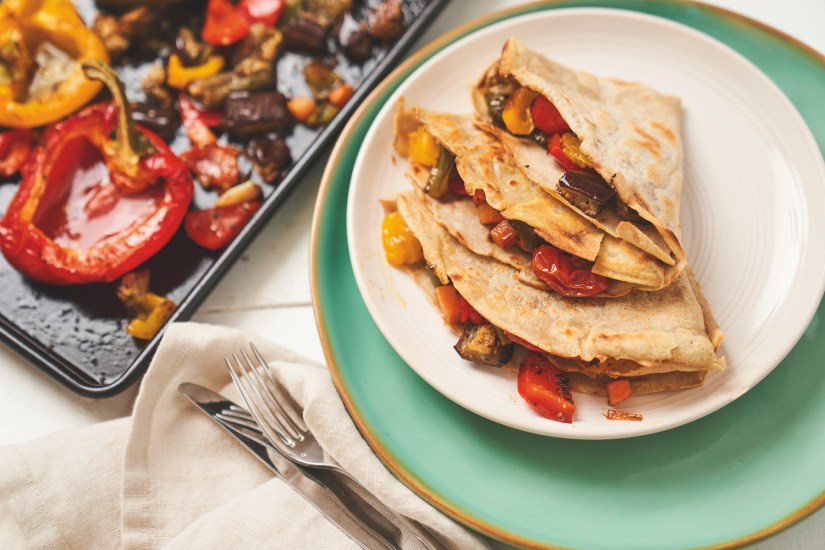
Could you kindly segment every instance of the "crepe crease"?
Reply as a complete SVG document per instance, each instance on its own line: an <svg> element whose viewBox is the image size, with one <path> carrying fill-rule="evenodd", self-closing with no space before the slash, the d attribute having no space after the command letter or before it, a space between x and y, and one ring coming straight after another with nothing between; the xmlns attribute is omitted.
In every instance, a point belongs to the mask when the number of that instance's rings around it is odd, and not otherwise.
<svg viewBox="0 0 825 550"><path fill-rule="evenodd" d="M557 358L560 369L576 374L570 379L574 390L590 393L603 393L605 381L618 377L631 379L634 394L690 387L700 384L707 372L725 368L725 360L717 358L715 339L721 335L698 285L693 284L687 272L667 288L655 293L635 291L621 298L570 299L522 284L516 280L516 270L492 258L474 253L455 239L437 222L421 192L409 192L398 196L398 209L411 231L420 241L427 264L433 266L444 284L450 282L478 312L496 326L524 340Z"/></svg>

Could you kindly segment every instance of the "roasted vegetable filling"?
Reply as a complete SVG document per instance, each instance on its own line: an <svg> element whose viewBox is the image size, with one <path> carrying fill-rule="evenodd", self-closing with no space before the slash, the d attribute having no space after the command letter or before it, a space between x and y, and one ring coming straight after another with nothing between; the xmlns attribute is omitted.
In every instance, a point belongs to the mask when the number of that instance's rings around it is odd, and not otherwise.
<svg viewBox="0 0 825 550"><path fill-rule="evenodd" d="M563 198L586 215L592 217L598 216L607 205L614 204L619 216L629 221L644 223L638 214L619 198L612 185L595 170L595 163L581 150L581 142L554 105L544 96L520 86L513 81L495 76L485 83L487 87L484 96L488 114L495 125L516 136L529 137L547 150L547 154L555 158L566 171L560 179L557 190Z"/></svg>

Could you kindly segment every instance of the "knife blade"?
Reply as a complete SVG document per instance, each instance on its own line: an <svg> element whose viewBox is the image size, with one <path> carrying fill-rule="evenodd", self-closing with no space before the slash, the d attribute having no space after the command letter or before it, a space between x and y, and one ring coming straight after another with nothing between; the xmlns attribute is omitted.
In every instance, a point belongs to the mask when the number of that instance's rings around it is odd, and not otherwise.
<svg viewBox="0 0 825 550"><path fill-rule="evenodd" d="M317 470L310 472L294 463L264 443L255 432L224 420L219 416L233 407L243 409L219 394L196 384L184 383L179 386L178 391L240 443L265 465L307 500L326 517L359 545L367 549L381 548L397 550L401 547L399 543L401 532L368 502L347 487L329 471Z"/></svg>

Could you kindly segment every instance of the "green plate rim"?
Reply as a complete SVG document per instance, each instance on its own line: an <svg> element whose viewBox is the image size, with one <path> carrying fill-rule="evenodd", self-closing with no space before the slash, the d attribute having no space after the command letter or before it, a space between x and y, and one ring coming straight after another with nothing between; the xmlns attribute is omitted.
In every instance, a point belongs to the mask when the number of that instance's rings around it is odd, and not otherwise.
<svg viewBox="0 0 825 550"><path fill-rule="evenodd" d="M380 437L370 432L367 421L351 397L336 361L336 356L328 337L329 332L319 289L322 275L318 268L324 211L329 203L327 199L351 135L371 111L377 111L376 102L390 95L409 75L430 58L465 35L503 20L538 11L578 7L597 7L646 12L623 6L622 1L610 2L603 0L541 0L492 12L467 22L436 39L413 54L382 81L352 116L335 145L323 174L312 218L310 240L310 278L313 307L321 343L333 382L348 412L362 435L376 455L391 472L413 491L446 514L486 535L507 543L532 548L564 548L559 546L550 546L492 526L449 504L435 492L429 490L426 485L414 472L404 469L398 459L380 444ZM640 0L647 5L675 5L690 9L702 10L730 25L742 27L752 32L760 32L790 48L797 54L820 66L825 73L825 56L803 42L777 29L733 11L691 0ZM706 547L717 549L737 548L760 540L782 531L816 511L825 504L825 488L820 494L792 513L761 529L736 539Z"/></svg>

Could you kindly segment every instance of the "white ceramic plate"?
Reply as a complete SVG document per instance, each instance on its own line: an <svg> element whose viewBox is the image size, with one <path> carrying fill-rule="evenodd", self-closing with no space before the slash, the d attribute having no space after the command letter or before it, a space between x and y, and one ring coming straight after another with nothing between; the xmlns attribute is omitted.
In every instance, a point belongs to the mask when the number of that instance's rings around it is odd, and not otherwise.
<svg viewBox="0 0 825 550"><path fill-rule="evenodd" d="M571 9L546 12L508 20L465 37L424 64L406 80L378 114L361 147L349 191L347 217L349 251L357 283L372 317L395 350L430 385L456 403L489 419L525 431L566 438L599 439L630 437L673 428L711 413L745 393L771 371L802 336L821 299L825 280L825 247L818 240L825 232L825 165L808 128L790 102L770 80L741 55L700 32L667 20L625 11L602 9ZM506 38L516 35L531 48L567 65L599 75L641 82L682 98L685 165L681 220L688 258L726 335L721 351L728 356L728 370L709 376L701 388L630 398L621 408L644 414L642 423L605 420L606 399L576 394L577 413L571 426L539 417L518 395L514 374L462 361L452 348L457 338L441 321L440 313L408 276L385 262L380 240L381 208L378 200L409 189L403 159L392 160L392 115L397 97L403 96L408 104L454 113L471 113L469 86L498 55Z"/></svg>

